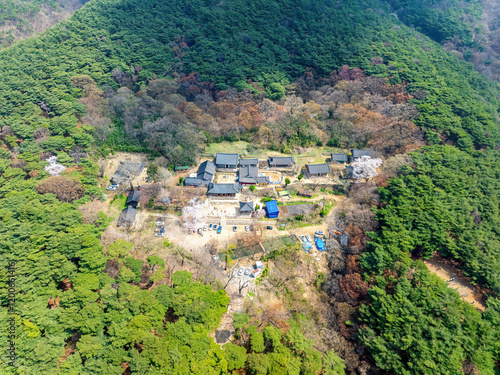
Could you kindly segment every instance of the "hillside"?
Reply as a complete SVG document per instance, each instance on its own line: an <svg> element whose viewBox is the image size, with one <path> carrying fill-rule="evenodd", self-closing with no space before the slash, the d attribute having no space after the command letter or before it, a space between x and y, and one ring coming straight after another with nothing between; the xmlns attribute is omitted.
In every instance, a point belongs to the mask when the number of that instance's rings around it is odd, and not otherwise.
<svg viewBox="0 0 500 375"><path fill-rule="evenodd" d="M0 50L0 263L5 270L14 263L17 277L15 333L18 371L9 366L8 353L2 353L1 374L80 373L132 374L153 373L276 373L305 374L376 373L419 374L492 373L500 358L499 241L497 230L500 130L498 116L500 87L475 71L472 64L444 51L441 45L459 36L464 46L474 47L473 35L461 17L465 13L477 20L481 13L475 2L450 2L442 9L426 2L389 1L311 2L296 0L220 1L93 0L48 31ZM270 317L265 323L243 316L234 324L238 332L236 343L220 348L212 337L230 301L220 280L210 278L196 259L168 241L149 246L124 232L122 237L108 242L106 229L114 219L100 211L105 183L98 160L115 151L141 152L164 168L194 164L209 143L248 141L248 153L259 149L297 155L314 147L349 148L374 147L387 160L380 177L366 184L353 184L347 191L353 206L332 214L332 220L350 235L350 252L343 254L344 268L315 279L317 298L329 308L309 317L295 277L288 287L272 273L268 282L288 296L288 311L277 326ZM482 315L429 272L419 259L431 257L435 251L456 262L471 282L489 290L488 309ZM56 3L5 2L11 11L3 22L37 18L39 4L57 9ZM273 256L290 270L299 258L296 247ZM60 177L50 172L48 159L54 155L66 170ZM8 295L5 289L1 295L3 321L8 321ZM8 347L7 325L0 330L0 343ZM421 14L417 5L421 3L435 10ZM9 282L5 271L1 283ZM154 194L147 203L154 207Z"/></svg>
<svg viewBox="0 0 500 375"><path fill-rule="evenodd" d="M68 17L76 10L85 4L89 0L2 0L0 3L0 48L7 47L16 41L42 32Z"/></svg>

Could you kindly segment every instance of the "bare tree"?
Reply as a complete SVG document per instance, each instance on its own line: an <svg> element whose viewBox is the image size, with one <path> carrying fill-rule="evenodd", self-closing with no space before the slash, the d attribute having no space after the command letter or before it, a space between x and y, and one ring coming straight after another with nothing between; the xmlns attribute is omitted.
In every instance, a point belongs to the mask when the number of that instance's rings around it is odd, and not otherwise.
<svg viewBox="0 0 500 375"><path fill-rule="evenodd" d="M243 281L240 277L239 281L238 292L241 297L242 293L242 290L246 287L247 287L249 283L248 279L247 281Z"/></svg>

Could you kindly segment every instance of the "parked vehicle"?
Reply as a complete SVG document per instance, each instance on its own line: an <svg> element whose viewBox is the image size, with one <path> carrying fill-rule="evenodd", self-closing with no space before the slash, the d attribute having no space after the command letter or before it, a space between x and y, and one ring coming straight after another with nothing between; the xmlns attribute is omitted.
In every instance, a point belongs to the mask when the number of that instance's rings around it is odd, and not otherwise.
<svg viewBox="0 0 500 375"><path fill-rule="evenodd" d="M235 269L232 274L233 276L237 276L238 272L238 271L239 270Z"/></svg>
<svg viewBox="0 0 500 375"><path fill-rule="evenodd" d="M251 268L246 268L244 272L244 275L249 275L251 272Z"/></svg>
<svg viewBox="0 0 500 375"><path fill-rule="evenodd" d="M238 275L241 276L243 275L244 271L243 267L242 269L241 267L238 272Z"/></svg>
<svg viewBox="0 0 500 375"><path fill-rule="evenodd" d="M213 261L216 262L218 261L218 259L216 255L213 255L212 258Z"/></svg>
<svg viewBox="0 0 500 375"><path fill-rule="evenodd" d="M116 187L110 186L109 186L105 189L110 190L114 190L112 191L116 190Z"/></svg>
<svg viewBox="0 0 500 375"><path fill-rule="evenodd" d="M308 242L309 241L310 242L311 241L311 237L307 234L306 237Z"/></svg>
<svg viewBox="0 0 500 375"><path fill-rule="evenodd" d="M211 223L208 228L208 230L212 230L213 225Z"/></svg>
<svg viewBox="0 0 500 375"><path fill-rule="evenodd" d="M320 230L316 231L315 234L319 236L323 236L324 234L324 232Z"/></svg>
<svg viewBox="0 0 500 375"><path fill-rule="evenodd" d="M305 236L303 235L300 236L300 237L303 242L306 242L307 240Z"/></svg>
<svg viewBox="0 0 500 375"><path fill-rule="evenodd" d="M271 230L274 228L271 226L267 226L266 229Z"/></svg>
<svg viewBox="0 0 500 375"><path fill-rule="evenodd" d="M233 232L236 232L237 230L237 226L233 226Z"/></svg>
<svg viewBox="0 0 500 375"><path fill-rule="evenodd" d="M250 229L249 225L246 225L245 227L245 231L247 231L247 233Z"/></svg>
<svg viewBox="0 0 500 375"><path fill-rule="evenodd" d="M222 228L220 225L219 228L217 230L217 234L220 234L222 229Z"/></svg>
<svg viewBox="0 0 500 375"><path fill-rule="evenodd" d="M207 231L208 227L207 225L204 225L203 230L206 231Z"/></svg>
<svg viewBox="0 0 500 375"><path fill-rule="evenodd" d="M250 275L250 276L255 278L259 276L262 271L259 269L257 269L253 271Z"/></svg>
<svg viewBox="0 0 500 375"><path fill-rule="evenodd" d="M198 228L197 232L198 232L199 235L202 235L202 228Z"/></svg>

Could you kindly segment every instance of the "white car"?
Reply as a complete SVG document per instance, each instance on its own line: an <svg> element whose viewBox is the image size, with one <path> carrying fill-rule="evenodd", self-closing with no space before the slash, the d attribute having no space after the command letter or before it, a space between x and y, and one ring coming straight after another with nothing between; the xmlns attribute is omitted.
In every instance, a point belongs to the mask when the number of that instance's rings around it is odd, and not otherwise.
<svg viewBox="0 0 500 375"><path fill-rule="evenodd" d="M110 190L114 190L112 191L116 190L116 187L112 186L109 186L105 189Z"/></svg>
<svg viewBox="0 0 500 375"><path fill-rule="evenodd" d="M238 272L238 270L234 270L232 274L233 276L237 276Z"/></svg>
<svg viewBox="0 0 500 375"><path fill-rule="evenodd" d="M238 272L238 275L241 276L243 275L244 271L243 267L242 269L241 267Z"/></svg>
<svg viewBox="0 0 500 375"><path fill-rule="evenodd" d="M203 230L206 231L207 231L208 227L207 225L204 225Z"/></svg>
<svg viewBox="0 0 500 375"><path fill-rule="evenodd" d="M251 272L251 267L250 269L249 267L245 269L244 274L245 275L249 275Z"/></svg>
<svg viewBox="0 0 500 375"><path fill-rule="evenodd" d="M307 234L306 237L308 242L309 241L310 242L311 241L311 237Z"/></svg>
<svg viewBox="0 0 500 375"><path fill-rule="evenodd" d="M307 240L305 236L303 235L300 236L300 237L303 242L306 242Z"/></svg>
<svg viewBox="0 0 500 375"><path fill-rule="evenodd" d="M247 233L250 229L249 225L246 225L245 227L245 231L247 231Z"/></svg>

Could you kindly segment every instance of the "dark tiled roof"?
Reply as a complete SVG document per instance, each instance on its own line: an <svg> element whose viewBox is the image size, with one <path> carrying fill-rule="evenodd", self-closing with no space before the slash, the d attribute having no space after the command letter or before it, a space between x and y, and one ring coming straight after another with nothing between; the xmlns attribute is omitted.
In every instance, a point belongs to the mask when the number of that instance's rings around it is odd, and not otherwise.
<svg viewBox="0 0 500 375"><path fill-rule="evenodd" d="M206 161L202 163L201 163L199 169L198 167L197 176L198 179L207 181L207 183L206 184L212 180L216 168L214 163L210 161Z"/></svg>
<svg viewBox="0 0 500 375"><path fill-rule="evenodd" d="M254 177L240 178L239 181L240 183L247 184L269 184L270 182L267 176L257 176L259 177Z"/></svg>
<svg viewBox="0 0 500 375"><path fill-rule="evenodd" d="M244 165L246 166L241 166L239 169L239 176L240 178L247 177L257 177L258 175L258 167L249 165Z"/></svg>
<svg viewBox="0 0 500 375"><path fill-rule="evenodd" d="M213 175L215 173L215 169L216 169L215 165L212 161L208 161L208 160L202 163L201 163L198 169L198 173L209 173Z"/></svg>
<svg viewBox="0 0 500 375"><path fill-rule="evenodd" d="M117 226L120 227L131 225L134 223L137 212L137 209L134 208L129 206L121 212L120 216L117 223Z"/></svg>
<svg viewBox="0 0 500 375"><path fill-rule="evenodd" d="M310 175L322 175L330 173L330 168L328 164L324 163L325 164L318 164L306 165L307 170Z"/></svg>
<svg viewBox="0 0 500 375"><path fill-rule="evenodd" d="M259 163L258 159L254 158L252 159L241 159L240 162L240 166L253 165L258 165Z"/></svg>
<svg viewBox="0 0 500 375"><path fill-rule="evenodd" d="M295 162L294 157L269 157L269 165L271 166L280 165L286 165L291 166L296 163Z"/></svg>
<svg viewBox="0 0 500 375"><path fill-rule="evenodd" d="M240 210L242 212L249 212L253 211L253 202L251 201L249 202L239 202Z"/></svg>
<svg viewBox="0 0 500 375"><path fill-rule="evenodd" d="M111 180L111 183L119 184L123 184L131 180L135 176L139 175L142 171L145 166L145 163L139 163L125 162L121 161L119 165Z"/></svg>
<svg viewBox="0 0 500 375"><path fill-rule="evenodd" d="M269 183L269 180L267 176L259 176L258 171L258 167L250 165L244 165L246 166L241 166L239 169L239 182L242 183L253 183L262 184Z"/></svg>
<svg viewBox="0 0 500 375"><path fill-rule="evenodd" d="M197 178L191 177L186 177L184 181L184 185L187 186L199 186L208 185L208 181L206 184L205 181L205 180Z"/></svg>
<svg viewBox="0 0 500 375"><path fill-rule="evenodd" d="M131 190L127 198L126 204L135 203L139 203L141 198L142 192L141 192L137 190Z"/></svg>
<svg viewBox="0 0 500 375"><path fill-rule="evenodd" d="M220 183L216 184L210 183L209 186L208 190L208 194L234 194L238 193L241 189L241 187L239 183Z"/></svg>
<svg viewBox="0 0 500 375"><path fill-rule="evenodd" d="M352 149L351 152L353 160L361 157L364 156L370 156L371 158L375 158L377 157L377 153L376 150L370 149Z"/></svg>
<svg viewBox="0 0 500 375"><path fill-rule="evenodd" d="M332 161L343 162L347 162L348 158L347 153L332 153L331 155L331 159Z"/></svg>
<svg viewBox="0 0 500 375"><path fill-rule="evenodd" d="M352 178L353 173L354 171L354 167L352 166L347 166L346 168L346 172L347 178Z"/></svg>
<svg viewBox="0 0 500 375"><path fill-rule="evenodd" d="M238 164L239 158L239 154L232 154L218 153L216 154L215 163L217 165L233 165L237 166Z"/></svg>

